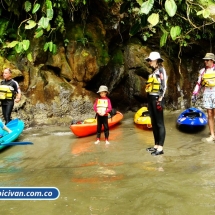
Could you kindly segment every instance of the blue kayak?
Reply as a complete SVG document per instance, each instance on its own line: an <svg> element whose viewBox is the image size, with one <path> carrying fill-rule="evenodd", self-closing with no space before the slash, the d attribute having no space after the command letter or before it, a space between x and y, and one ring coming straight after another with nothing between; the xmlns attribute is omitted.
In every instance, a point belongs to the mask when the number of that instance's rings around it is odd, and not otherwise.
<svg viewBox="0 0 215 215"><path fill-rule="evenodd" d="M180 128L184 128L190 130L188 129L194 130L199 128L203 128L208 122L207 118L204 112L196 108L192 107L187 109L180 114L177 120L177 126Z"/></svg>
<svg viewBox="0 0 215 215"><path fill-rule="evenodd" d="M8 145L1 145L3 142L4 144L9 143L15 141L20 135L24 129L24 123L23 121L18 119L18 118L15 119L10 121L6 126L11 130L13 131L10 133L6 132L8 131L3 131L3 135L0 139L0 150L7 146Z"/></svg>

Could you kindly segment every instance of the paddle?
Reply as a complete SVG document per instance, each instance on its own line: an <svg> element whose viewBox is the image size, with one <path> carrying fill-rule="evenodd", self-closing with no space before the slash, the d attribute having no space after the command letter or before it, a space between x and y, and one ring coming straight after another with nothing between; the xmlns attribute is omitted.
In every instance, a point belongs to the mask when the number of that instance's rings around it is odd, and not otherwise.
<svg viewBox="0 0 215 215"><path fill-rule="evenodd" d="M0 145L31 145L34 143L30 142L11 142L7 143L0 143Z"/></svg>

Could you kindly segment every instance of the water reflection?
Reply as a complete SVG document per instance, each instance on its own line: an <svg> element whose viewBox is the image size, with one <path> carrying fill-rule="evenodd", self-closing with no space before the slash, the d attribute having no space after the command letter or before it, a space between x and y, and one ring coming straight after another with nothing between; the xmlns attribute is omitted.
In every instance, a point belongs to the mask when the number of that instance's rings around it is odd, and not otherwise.
<svg viewBox="0 0 215 215"><path fill-rule="evenodd" d="M175 125L177 114L166 115L165 120L167 133L164 148L164 155L154 157L144 149L153 144L153 138L152 131L143 129L133 125L133 113L128 113L120 125L110 130L110 145L106 146L103 139L99 145L94 145L95 135L82 138L77 138L70 132L69 127L57 127L59 126L34 128L25 130L19 141L25 140L33 142L34 146L14 146L0 153L0 165L1 169L0 180L0 186L53 186L58 188L61 194L58 200L52 201L1 201L0 213L5 214L43 214L62 215L73 214L81 215L90 214L134 214L140 215L169 214L174 215L189 214L213 214L215 210L214 206L215 194L213 188L215 184L214 173L214 150L215 144L202 143L201 138L208 135L208 128L193 134L183 132L177 129Z"/></svg>
<svg viewBox="0 0 215 215"><path fill-rule="evenodd" d="M88 152L92 152L94 147L93 148L92 142L93 144L93 140L91 141L87 141L83 138L84 139L78 139L71 144L71 153L74 155L80 155L82 153Z"/></svg>
<svg viewBox="0 0 215 215"><path fill-rule="evenodd" d="M90 152L92 152L96 150L96 148L101 147L104 149L105 148L111 147L111 145L109 145L105 144L105 140L104 133L102 133L100 143L96 145L94 143L96 139L96 135L95 134L88 137L76 138L75 141L72 141L71 146L71 153L74 155L79 155L83 153ZM110 131L110 135L109 140L110 144L113 141L114 144L121 141L122 137L122 129L119 125L115 125L117 126L112 127Z"/></svg>

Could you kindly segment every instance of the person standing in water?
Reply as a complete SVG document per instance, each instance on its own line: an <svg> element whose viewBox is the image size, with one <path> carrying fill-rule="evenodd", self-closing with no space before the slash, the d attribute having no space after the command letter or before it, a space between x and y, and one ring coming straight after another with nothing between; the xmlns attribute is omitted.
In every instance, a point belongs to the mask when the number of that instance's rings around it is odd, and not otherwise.
<svg viewBox="0 0 215 215"><path fill-rule="evenodd" d="M154 139L154 146L146 149L147 151L151 152L151 155L155 156L159 155L164 154L163 147L165 139L166 132L164 122L164 116L163 112L164 104L164 95L166 91L167 86L166 85L167 81L167 77L166 72L162 64L163 60L158 52L151 52L149 56L146 60L152 68L153 70L152 74L149 75L148 80L146 85L146 89L145 89L147 93L148 105L149 114L151 118L151 121Z"/></svg>
<svg viewBox="0 0 215 215"><path fill-rule="evenodd" d="M107 144L109 144L108 137L109 139L109 133L108 118L108 114L112 109L111 101L110 100L107 96L108 92L109 94L107 86L101 85L97 93L101 94L100 95L100 98L96 99L96 100L93 107L95 112L96 112L97 118L97 138L95 144L98 144L100 141L101 132L102 128L102 124L104 126L105 142Z"/></svg>
<svg viewBox="0 0 215 215"><path fill-rule="evenodd" d="M195 103L197 99L197 96L202 86L203 88L204 86L203 97L203 105L204 107L207 111L208 119L208 123L210 132L210 136L207 138L203 138L202 141L205 142L214 142L215 140L214 127L215 107L215 63L214 65L215 59L215 55L212 53L206 53L205 57L203 58L205 66L205 67L200 70L196 86L195 86L192 97L191 98L192 102Z"/></svg>
<svg viewBox="0 0 215 215"><path fill-rule="evenodd" d="M9 69L11 68L7 68L3 70L3 81L1 81L0 90L0 97L2 108L2 112L4 117L5 123L6 124L11 121L11 113L14 105L14 101L16 102L20 102L21 96L21 92L20 88L18 84L15 80L12 79L12 71Z"/></svg>

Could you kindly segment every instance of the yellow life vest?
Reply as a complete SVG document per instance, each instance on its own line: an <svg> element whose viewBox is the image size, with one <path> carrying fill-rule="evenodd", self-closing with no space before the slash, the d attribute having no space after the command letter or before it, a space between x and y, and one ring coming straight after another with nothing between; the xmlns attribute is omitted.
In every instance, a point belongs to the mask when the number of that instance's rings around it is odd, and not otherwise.
<svg viewBox="0 0 215 215"><path fill-rule="evenodd" d="M202 86L210 87L214 87L215 85L215 71L207 73L204 73L202 76L202 83L201 81Z"/></svg>
<svg viewBox="0 0 215 215"><path fill-rule="evenodd" d="M161 85L161 84L156 76L156 74L151 74L153 75L149 75L148 82L147 80L145 91L148 92L159 92Z"/></svg>
<svg viewBox="0 0 215 215"><path fill-rule="evenodd" d="M14 88L12 86L6 85L0 85L0 100L11 99L12 101L14 93Z"/></svg>
<svg viewBox="0 0 215 215"><path fill-rule="evenodd" d="M102 114L106 114L105 113L108 107L108 100L104 99L98 99L97 104L97 109L98 113Z"/></svg>

